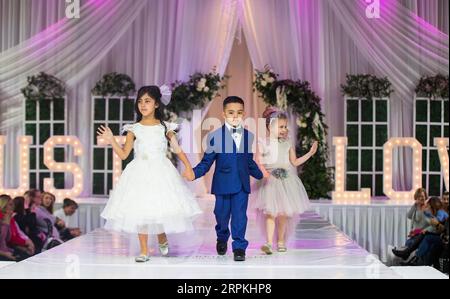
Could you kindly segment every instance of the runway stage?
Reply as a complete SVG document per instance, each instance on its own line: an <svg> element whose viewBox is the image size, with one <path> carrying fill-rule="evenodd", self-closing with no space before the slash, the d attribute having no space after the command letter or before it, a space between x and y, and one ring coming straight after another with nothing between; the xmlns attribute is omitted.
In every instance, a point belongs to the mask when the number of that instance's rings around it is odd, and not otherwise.
<svg viewBox="0 0 450 299"><path fill-rule="evenodd" d="M148 263L138 264L133 261L136 252L135 237L112 233L99 229L19 263L8 265L0 269L0 279L9 278L165 278L192 279L253 279L306 278L403 278L381 262L332 225L311 211L302 215L300 222L296 227L295 237L287 253L275 253L270 256L263 255L259 250L258 234L255 225L250 225L248 233L250 244L245 262L238 263L233 261L230 248L227 256L218 256L215 251L215 235L213 226L203 225L211 219L198 223L201 227L197 233L202 237L200 246L193 251L189 252L179 246L172 246L170 257L162 257L156 252ZM206 212L204 217L210 216Z"/></svg>

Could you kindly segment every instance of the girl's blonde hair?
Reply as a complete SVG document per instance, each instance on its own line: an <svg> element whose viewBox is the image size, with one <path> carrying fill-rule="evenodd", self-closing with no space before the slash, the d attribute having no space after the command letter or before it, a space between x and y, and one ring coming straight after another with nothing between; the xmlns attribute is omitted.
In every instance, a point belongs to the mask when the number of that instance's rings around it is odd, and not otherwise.
<svg viewBox="0 0 450 299"><path fill-rule="evenodd" d="M12 199L9 195L3 194L4 195L0 195L0 211L3 213L5 213L5 209L7 205Z"/></svg>

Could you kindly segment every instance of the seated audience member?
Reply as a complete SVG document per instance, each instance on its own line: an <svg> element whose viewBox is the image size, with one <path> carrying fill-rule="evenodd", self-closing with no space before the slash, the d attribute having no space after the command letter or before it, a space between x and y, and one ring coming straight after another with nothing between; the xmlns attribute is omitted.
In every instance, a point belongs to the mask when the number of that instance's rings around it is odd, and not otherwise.
<svg viewBox="0 0 450 299"><path fill-rule="evenodd" d="M62 241L58 230L56 226L57 220L51 211L52 208L44 206L44 197L47 205L52 202L54 197L53 194L46 192L42 193L42 198L33 202L31 207L32 211L36 214L36 222L38 230L46 235L46 240L44 243L43 249L49 249L62 243Z"/></svg>
<svg viewBox="0 0 450 299"><path fill-rule="evenodd" d="M34 255L35 251L35 247L33 242L20 229L14 218L14 205L13 201L11 197L7 195L0 195L0 210L2 214L2 220L3 224L9 225L9 233L7 245L10 248L14 250L13 254L16 258L19 261Z"/></svg>
<svg viewBox="0 0 450 299"><path fill-rule="evenodd" d="M77 228L77 221L75 213L76 212L78 208L78 204L73 200L68 198L65 198L63 202L63 207L60 209L54 212L54 214L57 218L62 220L65 224L65 228L68 228L71 232L69 237L71 236L75 237L81 234L81 232L79 228Z"/></svg>
<svg viewBox="0 0 450 299"><path fill-rule="evenodd" d="M432 197L427 201L425 207L424 212L425 219L428 224L428 226L420 231L414 239L414 242L408 244L406 248L401 250L393 249L392 251L396 256L400 257L405 260L408 259L412 252L419 248L425 237L425 236L430 235L430 236L439 237L440 234L439 229L439 224L443 224L448 219L448 215L442 208L441 201L439 197Z"/></svg>
<svg viewBox="0 0 450 299"><path fill-rule="evenodd" d="M76 228L73 229L67 228L64 221L53 215L53 209L55 201L55 196L52 194L48 192L44 192L42 195L42 207L44 207L49 214L51 214L54 218L54 225L58 230L60 238L62 241L66 241L78 236L81 235L80 230ZM52 222L53 224L53 219Z"/></svg>
<svg viewBox="0 0 450 299"><path fill-rule="evenodd" d="M14 210L15 214L14 218L17 223L22 231L32 240L36 247L36 253L40 253L44 242L46 238L46 235L38 230L36 219L36 214L29 209L25 209L25 198L20 196L13 199L14 205Z"/></svg>

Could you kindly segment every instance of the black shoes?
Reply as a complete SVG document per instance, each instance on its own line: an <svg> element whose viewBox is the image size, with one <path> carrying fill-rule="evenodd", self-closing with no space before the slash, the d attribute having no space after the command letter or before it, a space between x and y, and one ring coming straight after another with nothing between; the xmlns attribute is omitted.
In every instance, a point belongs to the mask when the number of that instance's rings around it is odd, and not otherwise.
<svg viewBox="0 0 450 299"><path fill-rule="evenodd" d="M414 255L412 257L405 261L401 261L400 264L402 266L423 266L424 264L421 259Z"/></svg>
<svg viewBox="0 0 450 299"><path fill-rule="evenodd" d="M227 242L217 241L216 248L218 255L225 255L227 251ZM245 261L245 250L241 249L237 249L233 251L234 255L234 261Z"/></svg>
<svg viewBox="0 0 450 299"><path fill-rule="evenodd" d="M245 250L241 249L238 249L234 250L234 261L245 261Z"/></svg>
<svg viewBox="0 0 450 299"><path fill-rule="evenodd" d="M217 241L216 248L218 255L225 255L227 251L227 242L225 242Z"/></svg>
<svg viewBox="0 0 450 299"><path fill-rule="evenodd" d="M393 249L392 250L393 254L398 257L402 258L403 260L407 260L409 257L411 252L410 252L409 248L403 249L404 250L399 250L395 248Z"/></svg>

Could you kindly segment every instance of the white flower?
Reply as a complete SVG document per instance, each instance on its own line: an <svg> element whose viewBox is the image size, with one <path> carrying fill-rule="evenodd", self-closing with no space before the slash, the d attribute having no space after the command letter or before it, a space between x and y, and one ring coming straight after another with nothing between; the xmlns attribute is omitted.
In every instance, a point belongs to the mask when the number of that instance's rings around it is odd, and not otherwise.
<svg viewBox="0 0 450 299"><path fill-rule="evenodd" d="M319 114L315 114L314 120L314 124L317 126L319 126L321 124Z"/></svg>
<svg viewBox="0 0 450 299"><path fill-rule="evenodd" d="M221 87L221 82L219 80L216 85L219 87Z"/></svg>
<svg viewBox="0 0 450 299"><path fill-rule="evenodd" d="M206 86L205 83L206 82L199 81L197 84L197 89L200 89L198 88L202 89Z"/></svg>
<svg viewBox="0 0 450 299"><path fill-rule="evenodd" d="M266 79L268 83L272 83L276 80L272 77L268 77L270 78Z"/></svg>
<svg viewBox="0 0 450 299"><path fill-rule="evenodd" d="M170 120L174 121L177 120L178 116L178 115L172 112L169 113L170 117L169 115Z"/></svg>
<svg viewBox="0 0 450 299"><path fill-rule="evenodd" d="M307 126L307 121L306 123L305 119L301 118L297 118L296 123L299 127L304 128L308 127Z"/></svg>
<svg viewBox="0 0 450 299"><path fill-rule="evenodd" d="M203 92L208 92L209 91L209 87L207 86L206 87L205 86L203 90L205 91Z"/></svg>
<svg viewBox="0 0 450 299"><path fill-rule="evenodd" d="M200 81L201 82L204 84L205 84L207 80L205 79L207 78L201 78Z"/></svg>
<svg viewBox="0 0 450 299"><path fill-rule="evenodd" d="M267 87L267 82L264 80L261 81L261 86L265 87L266 85Z"/></svg>
<svg viewBox="0 0 450 299"><path fill-rule="evenodd" d="M201 92L203 88L202 88L198 86L197 86L196 90L200 92Z"/></svg>
<svg viewBox="0 0 450 299"><path fill-rule="evenodd" d="M311 113L312 112L309 112L305 114L305 118L309 118Z"/></svg>
<svg viewBox="0 0 450 299"><path fill-rule="evenodd" d="M266 73L264 74L263 75L263 79L265 80L269 79L270 76Z"/></svg>

